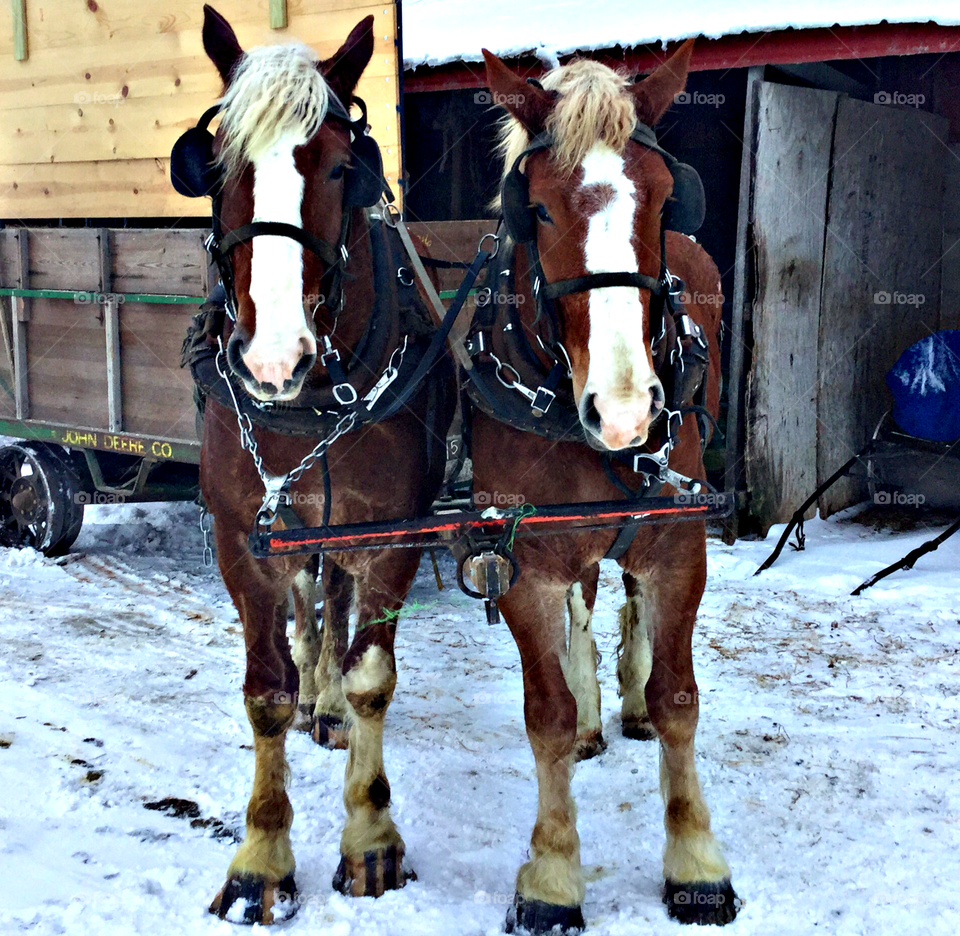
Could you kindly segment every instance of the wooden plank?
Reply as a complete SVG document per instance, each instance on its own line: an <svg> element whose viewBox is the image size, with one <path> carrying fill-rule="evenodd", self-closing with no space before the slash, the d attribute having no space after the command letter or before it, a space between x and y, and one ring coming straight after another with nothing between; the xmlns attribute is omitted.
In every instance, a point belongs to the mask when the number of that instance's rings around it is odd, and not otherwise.
<svg viewBox="0 0 960 936"><path fill-rule="evenodd" d="M944 166L947 156L947 120L925 112L877 105L842 97L838 111L825 258L819 346L821 381L819 394L818 477L824 479L865 444L890 402L883 378L904 348L938 327L943 216ZM827 516L867 495L863 483L844 478L820 499L820 516Z"/></svg>
<svg viewBox="0 0 960 936"><path fill-rule="evenodd" d="M103 312L105 341L108 415L108 427L111 432L121 432L123 428L123 412L121 390L121 358L119 312L119 301L115 295L109 295L103 303Z"/></svg>
<svg viewBox="0 0 960 936"><path fill-rule="evenodd" d="M17 419L22 420L30 416L30 396L27 325L30 318L32 300L23 298L11 297L11 316L13 332L15 408ZM29 234L25 231L19 231L17 238L17 279L18 287L24 288L28 282L29 260Z"/></svg>
<svg viewBox="0 0 960 936"><path fill-rule="evenodd" d="M816 485L818 342L820 291L823 268L824 224L837 93L764 83L759 86L757 146L753 209L753 230L756 255L756 290L753 306L753 359L746 392L745 468L752 515L756 516L764 533L774 523L785 521Z"/></svg>
<svg viewBox="0 0 960 936"><path fill-rule="evenodd" d="M202 53L203 4L186 3L179 9L161 0L128 1L98 4L94 11L87 2L71 3L60 2L45 9L40 7L27 25L31 51L30 66L32 75L37 54L48 51L59 54L64 68L82 76L86 65L98 60L107 63L125 63L132 67L150 58L149 48L160 57L170 49L182 48L187 54ZM289 32L279 35L271 31L269 24L269 0L218 0L217 8L231 24L243 49L298 38L313 48L321 58L327 58L336 51L355 25L365 16L373 13L377 39L384 35L383 25L395 19L394 3L346 2L330 3L318 0L290 3ZM9 61L13 52L12 36L3 30L0 34L0 58ZM12 66L0 63L0 75L10 74ZM129 49L131 55L125 59L123 49Z"/></svg>
<svg viewBox="0 0 960 936"><path fill-rule="evenodd" d="M62 288L99 292L101 288L100 257L100 248L97 229L37 228L30 230L30 261L29 278L24 287L33 289Z"/></svg>
<svg viewBox="0 0 960 936"><path fill-rule="evenodd" d="M108 103L63 104L8 112L0 123L0 164L13 165L155 158L166 158L180 135L192 126L201 113L215 100L215 94L205 93L143 98L128 97ZM360 96L367 102L370 124L389 134L388 127L395 125L396 83L392 75L363 81Z"/></svg>
<svg viewBox="0 0 960 936"><path fill-rule="evenodd" d="M111 162L44 164L36 166L0 167L0 220L38 219L63 217L130 218L174 217L183 219L210 218L210 203L209 199L188 199L177 194L169 183L167 158ZM398 147L384 148L384 169L388 182L396 194L399 169Z"/></svg>
<svg viewBox="0 0 960 936"><path fill-rule="evenodd" d="M748 285L753 272L750 265L750 257L752 222L752 202L755 167L759 87L763 78L763 67L754 66L748 70L740 176L733 296L731 314L729 371L727 377L727 416L724 461L724 489L730 491L741 490L745 486L743 456L743 399L746 380L745 368L745 324L751 317ZM735 511L724 523L724 541L731 545L737 538L739 533L739 511Z"/></svg>
<svg viewBox="0 0 960 936"><path fill-rule="evenodd" d="M113 240L113 291L120 293L159 293L200 296L207 295L205 285L207 258L203 243L208 232L203 230L133 229L116 229L111 232Z"/></svg>
<svg viewBox="0 0 960 936"><path fill-rule="evenodd" d="M25 61L28 57L28 42L26 8L26 0L12 0L13 28L13 59L18 62Z"/></svg>
<svg viewBox="0 0 960 936"><path fill-rule="evenodd" d="M193 383L189 370L180 368L180 347L192 310L179 306L125 303L120 316L123 397L125 407L124 420L126 431L161 437L194 441L196 437Z"/></svg>
<svg viewBox="0 0 960 936"><path fill-rule="evenodd" d="M105 429L108 425L108 410L105 384L106 358L101 307L94 303L77 303L62 299L33 299L32 303L27 360L30 376L30 419Z"/></svg>

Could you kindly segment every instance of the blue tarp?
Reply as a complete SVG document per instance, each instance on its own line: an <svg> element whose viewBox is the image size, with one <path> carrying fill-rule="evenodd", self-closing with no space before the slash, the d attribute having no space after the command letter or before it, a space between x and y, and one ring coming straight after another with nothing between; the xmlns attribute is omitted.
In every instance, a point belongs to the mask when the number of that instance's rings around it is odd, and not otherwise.
<svg viewBox="0 0 960 936"><path fill-rule="evenodd" d="M935 441L951 442L960 438L960 330L945 330L933 334L919 341L905 350L886 376L886 383L894 398L893 417L903 431L919 438Z"/></svg>

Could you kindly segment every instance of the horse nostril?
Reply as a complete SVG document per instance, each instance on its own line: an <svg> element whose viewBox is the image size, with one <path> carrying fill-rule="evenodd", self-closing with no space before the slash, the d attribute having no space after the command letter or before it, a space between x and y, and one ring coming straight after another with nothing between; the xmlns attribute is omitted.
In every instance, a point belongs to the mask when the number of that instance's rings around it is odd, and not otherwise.
<svg viewBox="0 0 960 936"><path fill-rule="evenodd" d="M588 429L598 434L601 432L601 418L596 406L596 393L590 393L585 398L583 402L581 420L584 426Z"/></svg>
<svg viewBox="0 0 960 936"><path fill-rule="evenodd" d="M650 387L651 401L651 416L655 417L663 410L665 403L665 398L663 388L661 383L658 381Z"/></svg>
<svg viewBox="0 0 960 936"><path fill-rule="evenodd" d="M276 386L270 382L261 382L259 385L260 390L265 394L274 395L278 393Z"/></svg>

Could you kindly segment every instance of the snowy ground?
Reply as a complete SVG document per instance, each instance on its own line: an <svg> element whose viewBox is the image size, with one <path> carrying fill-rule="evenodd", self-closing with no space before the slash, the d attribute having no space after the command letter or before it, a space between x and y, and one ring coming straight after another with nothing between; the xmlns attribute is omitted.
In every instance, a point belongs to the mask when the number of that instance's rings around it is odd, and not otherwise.
<svg viewBox="0 0 960 936"><path fill-rule="evenodd" d="M847 520L809 523L806 553L790 552L764 577L751 576L773 543L710 544L710 578L695 648L701 694L699 771L745 907L728 932L734 934L953 934L960 877L960 746L960 538L857 599L847 596L854 585L931 534L927 529L892 533ZM0 931L45 934L226 934L236 930L204 913L230 860L252 777L252 750L240 692L242 653L238 621L216 574L199 567L201 544L194 511L187 507L95 508L71 556L57 564L27 551L0 550L0 921ZM413 597L424 606L400 622L398 693L389 714L386 759L398 821L420 880L379 900L351 900L331 893L342 813L340 794L345 754L320 750L299 733L289 743L295 848L304 908L285 929L292 935L498 934L535 813L533 763L523 730L518 656L505 628L485 625L478 607L454 589L438 594L425 568ZM590 931L598 936L677 933L659 901L662 810L656 786L656 750L619 736L613 671L618 578L608 567L595 621L603 670L606 754L580 767L574 780L588 889L584 909ZM144 807L168 797L195 803L180 817Z"/></svg>

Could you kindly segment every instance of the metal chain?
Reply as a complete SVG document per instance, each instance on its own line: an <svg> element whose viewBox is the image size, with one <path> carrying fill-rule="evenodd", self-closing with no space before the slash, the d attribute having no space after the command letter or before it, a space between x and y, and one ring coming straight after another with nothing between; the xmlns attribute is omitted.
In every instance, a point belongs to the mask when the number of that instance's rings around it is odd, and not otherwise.
<svg viewBox="0 0 960 936"><path fill-rule="evenodd" d="M213 552L210 542L211 522L211 516L205 506L202 506L200 514L199 527L202 533L203 539L202 563L205 568L210 568L214 566Z"/></svg>
<svg viewBox="0 0 960 936"><path fill-rule="evenodd" d="M350 410L339 419L331 434L320 441L293 470L283 475L273 475L265 469L253 432L253 425L248 415L242 413L230 378L221 365L224 354L222 339L218 337L219 352L216 358L216 370L226 382L234 407L240 432L241 444L251 455L265 490L262 503L257 515L257 524L269 526L275 521L281 500L286 498L289 487L318 461L335 441L352 430L357 418L356 410Z"/></svg>

